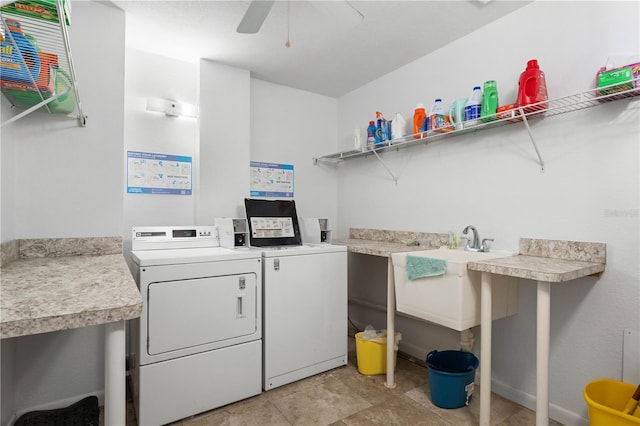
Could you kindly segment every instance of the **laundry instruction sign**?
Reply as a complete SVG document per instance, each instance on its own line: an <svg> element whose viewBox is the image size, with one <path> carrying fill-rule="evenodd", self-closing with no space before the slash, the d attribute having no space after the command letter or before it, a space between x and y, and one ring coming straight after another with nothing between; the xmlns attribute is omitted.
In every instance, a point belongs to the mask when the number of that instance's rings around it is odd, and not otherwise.
<svg viewBox="0 0 640 426"><path fill-rule="evenodd" d="M159 194L192 195L192 157L155 153L127 151L127 193L136 194Z"/></svg>
<svg viewBox="0 0 640 426"><path fill-rule="evenodd" d="M272 163L258 162L250 162L251 180L250 195L254 197L294 198L294 165Z"/></svg>

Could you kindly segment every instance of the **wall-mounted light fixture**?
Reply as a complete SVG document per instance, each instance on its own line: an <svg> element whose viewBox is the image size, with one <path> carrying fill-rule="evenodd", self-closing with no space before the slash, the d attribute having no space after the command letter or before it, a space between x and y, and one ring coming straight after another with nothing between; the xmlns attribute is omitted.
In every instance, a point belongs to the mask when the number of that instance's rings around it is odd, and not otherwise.
<svg viewBox="0 0 640 426"><path fill-rule="evenodd" d="M164 113L166 116L175 117L182 116L196 118L198 117L198 110L196 105L189 104L177 101L155 98L147 98L146 110L148 111Z"/></svg>

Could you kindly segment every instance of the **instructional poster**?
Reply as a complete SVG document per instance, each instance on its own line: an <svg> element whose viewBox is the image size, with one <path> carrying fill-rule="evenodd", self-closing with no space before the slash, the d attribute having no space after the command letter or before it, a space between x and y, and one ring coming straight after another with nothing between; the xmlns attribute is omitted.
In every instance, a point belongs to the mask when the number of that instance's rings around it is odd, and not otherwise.
<svg viewBox="0 0 640 426"><path fill-rule="evenodd" d="M295 232L292 217L250 217L253 238L291 238L295 237Z"/></svg>
<svg viewBox="0 0 640 426"><path fill-rule="evenodd" d="M127 193L188 195L192 195L192 157L163 154L127 151Z"/></svg>
<svg viewBox="0 0 640 426"><path fill-rule="evenodd" d="M272 163L256 162L250 162L251 176L251 182L250 195L253 197L263 197L294 198L294 169L293 165Z"/></svg>

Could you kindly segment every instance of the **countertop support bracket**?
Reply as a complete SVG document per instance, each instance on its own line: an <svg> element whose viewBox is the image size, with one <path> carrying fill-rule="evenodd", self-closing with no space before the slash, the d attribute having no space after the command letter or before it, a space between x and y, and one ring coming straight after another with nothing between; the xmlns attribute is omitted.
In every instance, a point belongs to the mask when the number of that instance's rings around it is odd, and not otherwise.
<svg viewBox="0 0 640 426"><path fill-rule="evenodd" d="M543 172L545 171L545 166L539 150L532 133L528 120L527 116L524 111L522 107L518 107L519 111L524 123L535 151L539 161L540 167L540 171Z"/></svg>

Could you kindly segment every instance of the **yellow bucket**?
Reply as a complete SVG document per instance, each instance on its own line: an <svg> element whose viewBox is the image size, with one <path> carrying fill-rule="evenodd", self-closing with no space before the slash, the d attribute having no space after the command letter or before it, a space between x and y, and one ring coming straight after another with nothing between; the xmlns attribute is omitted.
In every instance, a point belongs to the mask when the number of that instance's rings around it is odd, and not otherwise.
<svg viewBox="0 0 640 426"><path fill-rule="evenodd" d="M362 374L367 376L385 374L386 372L386 336L384 339L384 343L380 342L383 339L370 340L366 340L362 339L363 332L355 333L356 345L356 351L358 371ZM397 349L394 353L394 371L397 361Z"/></svg>
<svg viewBox="0 0 640 426"><path fill-rule="evenodd" d="M584 397L588 405L590 424L592 426L629 426L640 425L640 418L622 413L622 410L635 391L636 386L610 379L602 378L604 379L598 379L587 384L584 390Z"/></svg>

